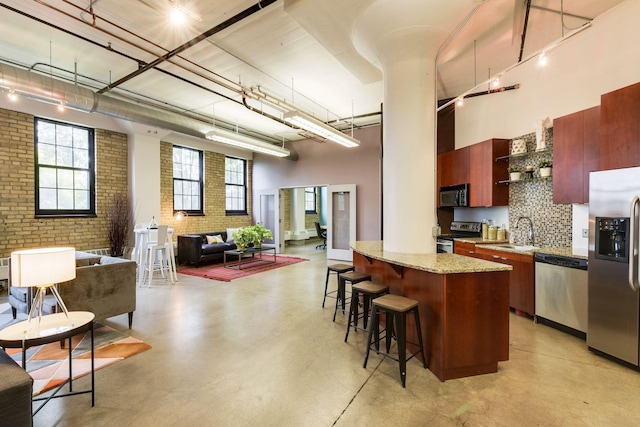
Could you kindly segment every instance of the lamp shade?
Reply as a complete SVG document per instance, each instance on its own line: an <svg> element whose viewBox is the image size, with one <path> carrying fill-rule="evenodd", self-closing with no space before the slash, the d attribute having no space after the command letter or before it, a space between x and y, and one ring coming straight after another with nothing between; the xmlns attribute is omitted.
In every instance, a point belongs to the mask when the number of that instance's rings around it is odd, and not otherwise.
<svg viewBox="0 0 640 427"><path fill-rule="evenodd" d="M44 286L67 281L74 279L76 275L75 248L39 248L35 249L17 251L11 253L11 286L24 287Z"/></svg>

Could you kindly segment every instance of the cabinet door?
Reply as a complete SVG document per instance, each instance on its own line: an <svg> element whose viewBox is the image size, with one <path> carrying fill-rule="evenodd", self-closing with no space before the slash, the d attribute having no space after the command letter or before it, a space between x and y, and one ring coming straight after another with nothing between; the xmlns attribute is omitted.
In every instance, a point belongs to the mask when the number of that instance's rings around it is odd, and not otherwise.
<svg viewBox="0 0 640 427"><path fill-rule="evenodd" d="M640 119L640 82L627 87L602 95L601 100L600 135L600 168L604 170L640 166Z"/></svg>
<svg viewBox="0 0 640 427"><path fill-rule="evenodd" d="M453 185L454 179L454 157L455 149L454 151L446 152L441 154L437 156L437 169L438 187L445 187Z"/></svg>
<svg viewBox="0 0 640 427"><path fill-rule="evenodd" d="M437 156L437 167L438 187L446 187L456 185L465 184L469 182L469 147L443 153Z"/></svg>
<svg viewBox="0 0 640 427"><path fill-rule="evenodd" d="M477 245L476 252L485 259L513 266L510 276L510 306L516 310L531 316L535 315L535 272L533 260L533 255L527 255L487 249Z"/></svg>
<svg viewBox="0 0 640 427"><path fill-rule="evenodd" d="M555 204L587 203L589 190L589 172L599 169L599 160L600 144L599 146L600 106L592 108L554 119L554 145L553 160L554 164L553 183L553 199Z"/></svg>
<svg viewBox="0 0 640 427"><path fill-rule="evenodd" d="M471 207L494 206L504 206L508 205L508 187L503 184L498 184L499 181L507 179L508 175L507 168L508 164L501 162L496 162L496 158L508 155L509 149L509 140L505 139L492 139L470 146L469 189L469 203Z"/></svg>
<svg viewBox="0 0 640 427"><path fill-rule="evenodd" d="M600 125L601 107L597 106L584 111L584 142L583 161L584 159L583 170L584 175L583 182L583 203L589 203L589 172L600 170Z"/></svg>
<svg viewBox="0 0 640 427"><path fill-rule="evenodd" d="M476 247L475 243L463 242L456 240L454 240L454 253L457 254L461 255L474 257L475 255L475 247Z"/></svg>
<svg viewBox="0 0 640 427"><path fill-rule="evenodd" d="M553 126L553 203L560 204L583 203L584 174L583 169L584 147L584 110L554 119Z"/></svg>

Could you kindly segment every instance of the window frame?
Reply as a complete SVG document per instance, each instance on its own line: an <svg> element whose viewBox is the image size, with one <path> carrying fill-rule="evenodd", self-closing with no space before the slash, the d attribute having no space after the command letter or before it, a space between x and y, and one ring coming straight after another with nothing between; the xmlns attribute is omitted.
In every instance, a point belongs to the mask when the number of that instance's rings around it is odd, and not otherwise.
<svg viewBox="0 0 640 427"><path fill-rule="evenodd" d="M317 214L317 196L316 187L305 187L305 213L308 214ZM308 194L313 194L313 204L314 208L313 210L307 209L307 195L310 195ZM310 189L313 191L308 191Z"/></svg>
<svg viewBox="0 0 640 427"><path fill-rule="evenodd" d="M248 163L246 159L239 158L230 156L225 156L225 164L224 168L225 174L225 213L227 216L231 216L248 215L247 203L248 181ZM230 159L240 161L243 163L243 185L232 183L227 182L227 159ZM229 196L227 194L227 190L229 186L242 187L244 192L244 202L243 200L244 209L234 210L227 209L228 201Z"/></svg>
<svg viewBox="0 0 640 427"><path fill-rule="evenodd" d="M184 212L188 215L193 216L204 216L204 154L202 150L195 149L178 145L172 145L172 193L173 201L172 206L174 215L178 212ZM176 178L174 174L174 163L173 156L176 149L189 151L198 153L199 161L198 160L199 168L199 176L198 180L180 178ZM175 187L176 181L185 182L198 182L199 192L199 209L177 209L176 206L176 191L175 193L176 185Z"/></svg>
<svg viewBox="0 0 640 427"><path fill-rule="evenodd" d="M95 166L96 162L96 134L95 129L77 125L39 117L34 117L34 191L35 195L34 208L36 218L67 217L96 217L96 170ZM39 138L38 125L41 121L52 124L57 127L60 126L87 131L88 135L88 164L87 168L82 168L70 166L62 166L46 164L41 164L39 158ZM45 209L40 207L40 195L41 191L40 180L40 167L52 168L56 170L87 171L89 176L89 205L88 209ZM58 182L55 187L57 192L60 188ZM73 187L75 190L75 182Z"/></svg>

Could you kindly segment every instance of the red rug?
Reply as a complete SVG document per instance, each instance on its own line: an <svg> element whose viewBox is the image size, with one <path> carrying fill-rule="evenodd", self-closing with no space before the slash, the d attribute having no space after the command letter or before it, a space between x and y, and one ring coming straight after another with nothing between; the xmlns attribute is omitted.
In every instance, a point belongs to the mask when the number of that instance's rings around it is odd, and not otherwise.
<svg viewBox="0 0 640 427"><path fill-rule="evenodd" d="M242 270L235 268L225 268L222 263L217 264L203 265L199 267L186 267L178 268L177 272L183 274L221 281L228 282L232 280L267 271L309 260L307 259L287 256L277 255L275 263L271 262L267 262L264 260L273 261L273 255L269 254L263 254L263 258L262 262L259 257L254 260L247 260L242 262Z"/></svg>
<svg viewBox="0 0 640 427"><path fill-rule="evenodd" d="M33 391L33 397L55 388L68 378L68 347L61 348L59 342L32 347L27 350L27 372L34 378ZM110 327L96 323L94 327L94 366L96 371L151 348L149 344L127 335ZM91 373L90 331L85 334L72 337L72 371L74 380ZM21 366L21 349L6 349L7 353ZM67 392L66 388L61 392Z"/></svg>

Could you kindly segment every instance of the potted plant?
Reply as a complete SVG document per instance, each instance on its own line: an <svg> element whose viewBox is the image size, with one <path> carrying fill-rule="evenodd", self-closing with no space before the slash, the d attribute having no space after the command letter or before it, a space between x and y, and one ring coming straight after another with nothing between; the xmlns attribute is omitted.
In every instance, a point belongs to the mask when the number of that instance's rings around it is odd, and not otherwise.
<svg viewBox="0 0 640 427"><path fill-rule="evenodd" d="M249 227L254 231L255 235L255 239L253 242L255 248L261 248L262 244L265 239L272 239L273 237L272 231L261 224L259 223Z"/></svg>
<svg viewBox="0 0 640 427"><path fill-rule="evenodd" d="M251 244L257 239L257 235L250 225L249 227L245 227L236 229L232 234L233 239L236 246L239 251L243 251Z"/></svg>
<svg viewBox="0 0 640 427"><path fill-rule="evenodd" d="M522 169L521 167L517 166L508 166L508 171L510 175L510 181L519 181L521 177Z"/></svg>
<svg viewBox="0 0 640 427"><path fill-rule="evenodd" d="M128 237L129 228L131 221L131 210L127 196L122 194L115 194L112 199L111 204L107 206L106 212L106 216L108 224L108 236L110 248L110 255L113 257L123 257Z"/></svg>
<svg viewBox="0 0 640 427"><path fill-rule="evenodd" d="M540 162L539 162L538 166L540 171L540 176L543 177L547 177L551 176L552 166L552 161L548 160L544 160Z"/></svg>

